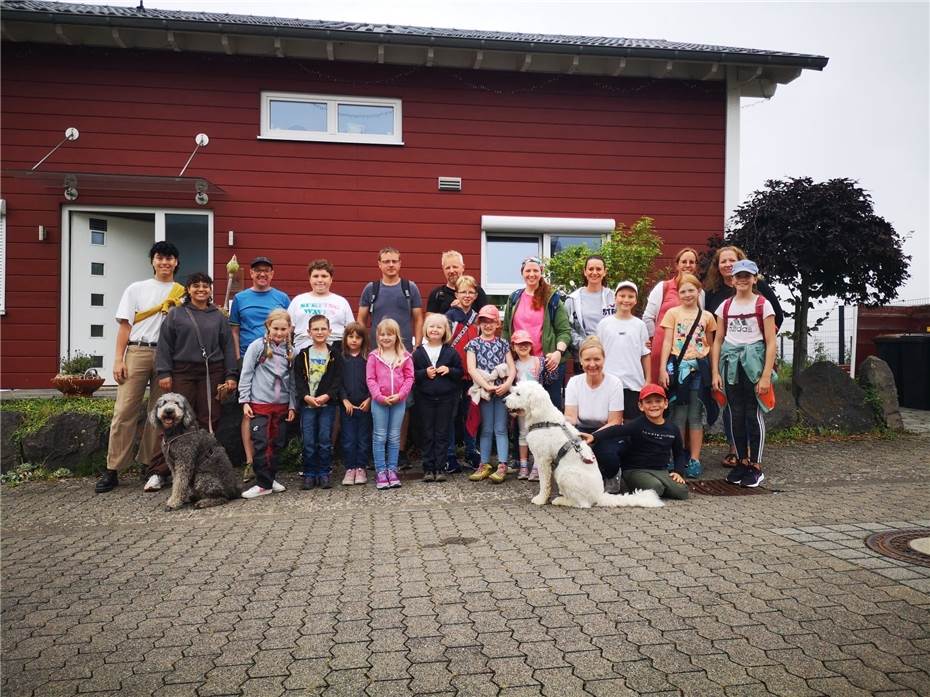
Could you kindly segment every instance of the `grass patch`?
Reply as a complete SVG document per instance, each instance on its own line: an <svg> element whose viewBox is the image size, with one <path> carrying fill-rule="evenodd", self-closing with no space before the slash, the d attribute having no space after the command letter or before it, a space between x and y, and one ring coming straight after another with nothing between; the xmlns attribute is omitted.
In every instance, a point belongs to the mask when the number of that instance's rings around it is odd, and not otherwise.
<svg viewBox="0 0 930 697"><path fill-rule="evenodd" d="M14 469L0 475L0 483L9 486L14 487L22 483L40 481L55 481L72 476L72 472L65 468L60 468L53 470L48 470L45 466L29 463L23 463Z"/></svg>
<svg viewBox="0 0 930 697"><path fill-rule="evenodd" d="M11 436L14 443L21 443L26 436L36 433L52 418L64 413L76 413L96 415L101 419L101 423L108 423L112 418L115 401L110 399L102 399L87 397L75 397L71 398L58 397L54 398L8 400L0 403L0 411L19 412L25 419Z"/></svg>

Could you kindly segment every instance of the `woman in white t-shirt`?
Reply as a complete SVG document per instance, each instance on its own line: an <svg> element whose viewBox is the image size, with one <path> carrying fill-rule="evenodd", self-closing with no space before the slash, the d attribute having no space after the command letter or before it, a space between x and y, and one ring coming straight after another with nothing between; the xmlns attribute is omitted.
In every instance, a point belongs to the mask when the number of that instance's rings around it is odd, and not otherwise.
<svg viewBox="0 0 930 697"><path fill-rule="evenodd" d="M595 335L582 341L578 356L585 373L573 376L569 381L566 390L565 416L567 421L584 433L591 433L604 427L621 424L623 415L623 389L619 379L604 372L605 352L602 343Z"/></svg>
<svg viewBox="0 0 930 697"><path fill-rule="evenodd" d="M328 340L328 344L335 345L339 349L346 325L355 320L350 304L343 296L330 292L334 275L334 267L327 259L316 259L308 265L308 273L311 292L300 294L293 299L287 309L293 325L295 354L311 345L308 331L310 318L316 315L323 315L329 320L331 332Z"/></svg>

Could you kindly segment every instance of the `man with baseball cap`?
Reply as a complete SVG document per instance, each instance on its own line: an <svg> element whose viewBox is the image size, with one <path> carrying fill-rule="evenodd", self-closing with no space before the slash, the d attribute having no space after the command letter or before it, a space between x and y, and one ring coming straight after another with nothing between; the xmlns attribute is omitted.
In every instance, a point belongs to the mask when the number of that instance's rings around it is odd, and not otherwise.
<svg viewBox="0 0 930 697"><path fill-rule="evenodd" d="M251 287L236 294L232 302L229 319L235 348L241 360L250 344L256 339L264 336L265 330L264 323L270 311L277 308L287 309L291 301L286 293L272 287L274 275L274 267L271 259L266 256L258 256L252 260L250 267ZM253 453L249 426L250 420L243 415L241 430L241 435L246 457L246 479L251 478L250 466L253 458Z"/></svg>

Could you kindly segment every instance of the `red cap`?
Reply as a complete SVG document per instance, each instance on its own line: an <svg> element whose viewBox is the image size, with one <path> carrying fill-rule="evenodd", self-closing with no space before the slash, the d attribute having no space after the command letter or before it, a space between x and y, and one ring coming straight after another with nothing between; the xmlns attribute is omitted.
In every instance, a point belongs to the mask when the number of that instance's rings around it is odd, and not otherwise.
<svg viewBox="0 0 930 697"><path fill-rule="evenodd" d="M639 401L643 401L648 397L652 395L659 395L663 398L666 398L666 392L659 384L650 383L643 386L639 394Z"/></svg>

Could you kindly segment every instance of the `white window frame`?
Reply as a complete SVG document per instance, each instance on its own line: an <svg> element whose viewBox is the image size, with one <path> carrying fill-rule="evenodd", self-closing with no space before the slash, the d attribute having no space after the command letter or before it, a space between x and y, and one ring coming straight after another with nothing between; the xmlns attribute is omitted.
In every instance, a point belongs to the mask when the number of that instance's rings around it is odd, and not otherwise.
<svg viewBox="0 0 930 697"><path fill-rule="evenodd" d="M375 144L388 145L403 145L402 132L402 103L400 99L373 97L277 92L262 91L261 96L261 119L259 139ZM327 107L327 131L308 131L277 129L271 129L271 101L281 101L325 103ZM392 107L394 116L393 127L394 131L391 135L342 133L338 131L338 108L339 104L385 107Z"/></svg>
<svg viewBox="0 0 930 697"><path fill-rule="evenodd" d="M586 237L599 234L605 241L616 226L615 219L571 218L561 218L514 216L486 216L481 218L481 282L483 290L489 295L507 295L523 287L523 283L491 283L487 276L488 236L515 237L523 237L537 240L537 256L543 257L542 251L550 249L552 236L569 237L573 236Z"/></svg>

